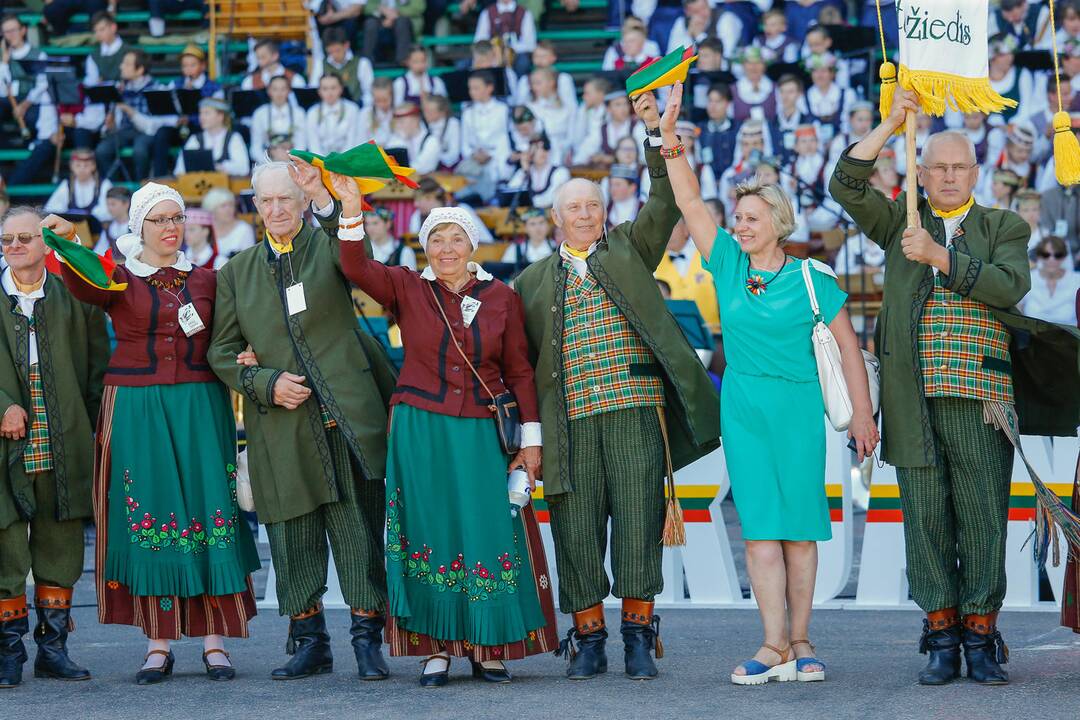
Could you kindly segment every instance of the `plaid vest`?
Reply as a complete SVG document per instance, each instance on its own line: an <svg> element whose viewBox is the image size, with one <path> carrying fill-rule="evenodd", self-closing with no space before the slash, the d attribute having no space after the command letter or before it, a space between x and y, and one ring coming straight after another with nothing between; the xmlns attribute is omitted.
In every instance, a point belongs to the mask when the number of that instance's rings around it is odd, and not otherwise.
<svg viewBox="0 0 1080 720"><path fill-rule="evenodd" d="M993 316L985 305L944 289L940 274L935 277L934 289L924 305L918 328L918 345L925 397L955 397L1013 403L1013 393L1008 330Z"/></svg>
<svg viewBox="0 0 1080 720"><path fill-rule="evenodd" d="M566 285L563 333L563 377L568 416L571 420L611 411L635 407L664 405L664 394L660 368L651 351L592 275L582 278L563 260L569 269Z"/></svg>
<svg viewBox="0 0 1080 720"><path fill-rule="evenodd" d="M28 475L53 470L53 459L49 434L42 378L37 364L30 366L29 375L29 386L31 399L30 426L23 454L24 470Z"/></svg>

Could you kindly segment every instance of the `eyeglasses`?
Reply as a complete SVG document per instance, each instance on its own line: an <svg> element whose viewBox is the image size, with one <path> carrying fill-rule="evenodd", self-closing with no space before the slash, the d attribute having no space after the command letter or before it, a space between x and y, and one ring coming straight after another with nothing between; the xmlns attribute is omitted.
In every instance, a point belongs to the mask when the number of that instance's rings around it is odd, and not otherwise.
<svg viewBox="0 0 1080 720"><path fill-rule="evenodd" d="M950 165L942 164L936 164L928 166L924 166L933 177L938 178L945 177L950 170L951 170L955 176L967 172L976 167L976 164L954 164Z"/></svg>
<svg viewBox="0 0 1080 720"><path fill-rule="evenodd" d="M150 222L158 227L163 228L171 223L178 226L185 224L187 219L185 215L181 214L171 217L145 218L145 222Z"/></svg>
<svg viewBox="0 0 1080 720"><path fill-rule="evenodd" d="M30 234L32 233L19 233L17 234L6 234L0 235L0 245L7 247L17 240L21 244L28 245L35 240L43 237L40 233Z"/></svg>
<svg viewBox="0 0 1080 720"><path fill-rule="evenodd" d="M1066 253L1062 252L1053 253L1046 251L1041 251L1037 253L1039 257L1045 259L1053 258L1056 259L1061 260L1066 258Z"/></svg>

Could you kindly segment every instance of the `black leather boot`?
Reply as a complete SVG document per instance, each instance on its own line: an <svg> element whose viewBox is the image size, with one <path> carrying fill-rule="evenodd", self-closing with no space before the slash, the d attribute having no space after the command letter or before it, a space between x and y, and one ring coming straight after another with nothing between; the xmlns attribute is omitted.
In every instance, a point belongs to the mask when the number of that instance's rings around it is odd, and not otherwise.
<svg viewBox="0 0 1080 720"><path fill-rule="evenodd" d="M272 680L292 680L331 672L333 664L329 635L326 629L325 618L322 607L318 606L290 619L289 637L286 644L286 653L292 656L285 665L272 671Z"/></svg>
<svg viewBox="0 0 1080 720"><path fill-rule="evenodd" d="M72 589L47 586L37 586L35 604L37 611L38 623L34 632L34 639L38 646L34 667L34 677L76 681L89 680L91 676L88 670L73 662L69 657L66 646L71 620L70 616Z"/></svg>
<svg viewBox="0 0 1080 720"><path fill-rule="evenodd" d="M381 651L383 629L386 623L383 615L353 610L351 614L351 628L352 644L356 658L359 676L363 680L373 681L386 679L389 675L389 669Z"/></svg>
<svg viewBox="0 0 1080 720"><path fill-rule="evenodd" d="M959 617L954 607L929 613L924 621L923 633L920 640L919 652L923 654L929 653L929 659L926 666L919 674L919 683L925 685L944 685L960 677L960 634Z"/></svg>
<svg viewBox="0 0 1080 720"><path fill-rule="evenodd" d="M634 599L623 599L621 631L624 643L625 671L630 678L640 680L654 679L659 674L653 659L654 649L656 658L663 657L663 648L658 635L659 617L653 614L653 603Z"/></svg>
<svg viewBox="0 0 1080 720"><path fill-rule="evenodd" d="M22 667L28 658L22 638L29 630L29 620L24 595L14 598L0 600L0 688L12 688L18 686L22 679Z"/></svg>
<svg viewBox="0 0 1080 720"><path fill-rule="evenodd" d="M986 615L969 615L964 617L963 644L968 677L977 683L989 685L1003 685L1009 683L1009 674L1000 666L1008 662L1008 649L996 627L997 612Z"/></svg>
<svg viewBox="0 0 1080 720"><path fill-rule="evenodd" d="M605 646L608 635L605 627L602 603L574 614L575 627L570 630L555 652L557 656L566 655L569 661L567 677L573 680L585 680L607 672L607 660ZM574 641L575 635L577 640L576 648Z"/></svg>

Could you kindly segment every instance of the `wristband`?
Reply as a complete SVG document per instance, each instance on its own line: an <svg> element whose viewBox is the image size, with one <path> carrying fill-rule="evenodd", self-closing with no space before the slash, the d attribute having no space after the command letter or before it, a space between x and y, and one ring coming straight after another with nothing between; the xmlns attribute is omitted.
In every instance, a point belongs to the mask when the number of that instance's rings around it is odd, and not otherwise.
<svg viewBox="0 0 1080 720"><path fill-rule="evenodd" d="M686 151L684 144L680 143L671 148L661 148L660 151L661 156L665 159L674 159L684 155Z"/></svg>
<svg viewBox="0 0 1080 720"><path fill-rule="evenodd" d="M646 135L654 137L661 137L661 130L659 126L655 128L646 128Z"/></svg>
<svg viewBox="0 0 1080 720"><path fill-rule="evenodd" d="M347 217L343 216L339 217L339 230L350 230L363 226L363 213L362 213L355 217Z"/></svg>

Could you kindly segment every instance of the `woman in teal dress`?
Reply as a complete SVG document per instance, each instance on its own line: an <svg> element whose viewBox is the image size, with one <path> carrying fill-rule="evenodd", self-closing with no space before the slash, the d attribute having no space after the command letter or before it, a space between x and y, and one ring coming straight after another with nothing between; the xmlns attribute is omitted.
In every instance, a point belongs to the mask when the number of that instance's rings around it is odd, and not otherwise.
<svg viewBox="0 0 1080 720"><path fill-rule="evenodd" d="M746 542L747 567L764 626L765 641L753 658L736 668L731 677L734 684L761 684L771 680L824 680L824 664L815 658L808 634L817 563L817 541L831 539L831 529L824 484L825 460L824 406L811 341L813 317L800 263L786 254L782 246L796 226L790 201L776 185L740 185L734 218L735 238L716 225L700 195L699 183L679 147L674 128L682 97L682 84L675 84L661 123L667 167L676 200L717 289L727 366L721 388L721 430L732 490ZM822 314L840 346L842 363L854 410L848 433L854 440L860 460L873 451L879 436L872 416L867 377L857 339L843 305L846 299L829 267L812 260L811 278Z"/></svg>

